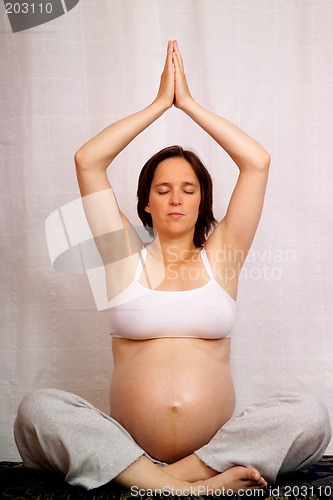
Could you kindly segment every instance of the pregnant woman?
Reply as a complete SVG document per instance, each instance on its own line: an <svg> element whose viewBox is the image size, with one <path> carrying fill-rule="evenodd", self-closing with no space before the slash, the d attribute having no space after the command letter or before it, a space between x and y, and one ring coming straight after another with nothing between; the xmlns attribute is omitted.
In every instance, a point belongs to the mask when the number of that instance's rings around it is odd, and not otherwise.
<svg viewBox="0 0 333 500"><path fill-rule="evenodd" d="M330 438L330 428L326 410L320 402L308 395L281 392L251 406L239 415L234 416L235 396L229 365L231 334L234 317L239 273L251 245L261 215L270 162L269 154L255 141L230 122L200 106L191 96L177 42L170 40L157 98L148 107L111 125L85 144L75 155L78 181L86 215L105 269L114 361L114 369L110 393L110 415L106 415L78 396L54 389L43 389L29 394L20 405L15 425L16 442L26 467L59 470L69 483L91 489L113 480L124 487L150 489L177 488L177 492L209 494L221 488L237 491L241 489L264 487L280 473L292 471L311 464L322 456ZM212 185L209 173L196 155L177 146L168 147L153 156L141 170L138 188L138 214L145 226L154 230L153 242L145 247L123 212L119 208L106 174L107 167L132 140L173 106L187 114L228 153L239 169L239 175L225 217L217 224L212 213Z"/></svg>

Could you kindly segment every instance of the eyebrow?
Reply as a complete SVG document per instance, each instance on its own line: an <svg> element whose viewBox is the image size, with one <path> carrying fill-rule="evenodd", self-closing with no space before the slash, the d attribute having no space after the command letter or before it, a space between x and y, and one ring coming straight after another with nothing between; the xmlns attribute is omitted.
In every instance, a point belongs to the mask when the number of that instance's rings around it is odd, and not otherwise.
<svg viewBox="0 0 333 500"><path fill-rule="evenodd" d="M188 181L184 181L183 183L182 181L182 186L190 186L197 187L198 185L198 184ZM163 182L161 183L155 184L154 187L160 187L164 186L169 187L173 184L168 182Z"/></svg>

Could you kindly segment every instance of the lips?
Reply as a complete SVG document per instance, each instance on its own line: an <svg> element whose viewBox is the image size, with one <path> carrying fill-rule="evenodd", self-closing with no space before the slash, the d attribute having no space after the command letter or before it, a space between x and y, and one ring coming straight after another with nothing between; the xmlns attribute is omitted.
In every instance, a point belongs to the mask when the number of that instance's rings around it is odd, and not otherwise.
<svg viewBox="0 0 333 500"><path fill-rule="evenodd" d="M179 217L184 216L184 214L180 212L173 212L166 214L169 216L178 218Z"/></svg>

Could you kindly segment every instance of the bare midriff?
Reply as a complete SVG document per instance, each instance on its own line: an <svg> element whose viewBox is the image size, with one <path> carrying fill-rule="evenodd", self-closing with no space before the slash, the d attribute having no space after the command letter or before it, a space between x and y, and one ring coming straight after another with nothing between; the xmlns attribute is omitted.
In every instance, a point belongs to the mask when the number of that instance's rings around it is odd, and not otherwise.
<svg viewBox="0 0 333 500"><path fill-rule="evenodd" d="M136 442L152 457L163 462L172 463L191 454L209 441L213 436L230 418L234 410L235 402L234 390L229 366L230 350L230 339L211 340L182 338L168 338L144 340L133 340L113 338L114 370L111 384L110 397L111 416L127 429Z"/></svg>

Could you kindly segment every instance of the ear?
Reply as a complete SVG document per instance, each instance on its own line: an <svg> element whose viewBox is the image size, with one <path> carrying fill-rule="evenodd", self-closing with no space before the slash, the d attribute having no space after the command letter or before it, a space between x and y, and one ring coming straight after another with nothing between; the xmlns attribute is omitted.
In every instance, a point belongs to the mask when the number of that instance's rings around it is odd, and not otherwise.
<svg viewBox="0 0 333 500"><path fill-rule="evenodd" d="M149 205L149 202L148 204L144 209L147 213L151 213Z"/></svg>

